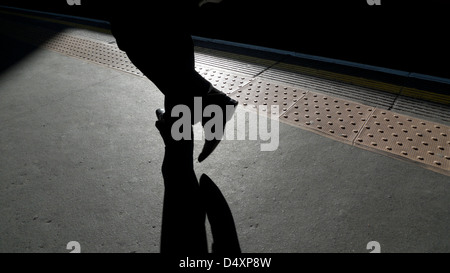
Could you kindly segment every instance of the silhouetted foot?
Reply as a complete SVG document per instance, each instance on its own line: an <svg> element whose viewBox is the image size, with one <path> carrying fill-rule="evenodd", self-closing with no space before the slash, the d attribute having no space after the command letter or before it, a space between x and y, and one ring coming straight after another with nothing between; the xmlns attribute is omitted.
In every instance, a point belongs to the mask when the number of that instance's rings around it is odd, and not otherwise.
<svg viewBox="0 0 450 273"><path fill-rule="evenodd" d="M225 133L225 125L233 116L239 101L234 100L229 97L224 93L214 88L207 94L207 95L203 97L204 107L207 107L209 105L215 105L219 106L222 111L223 115L222 132ZM206 138L204 146L199 156L198 161L202 162L212 154L222 140L223 134L219 136L221 137L216 136L212 137L208 137L209 133L205 131ZM203 118L202 124L204 125L212 118ZM230 105L232 107L226 107Z"/></svg>

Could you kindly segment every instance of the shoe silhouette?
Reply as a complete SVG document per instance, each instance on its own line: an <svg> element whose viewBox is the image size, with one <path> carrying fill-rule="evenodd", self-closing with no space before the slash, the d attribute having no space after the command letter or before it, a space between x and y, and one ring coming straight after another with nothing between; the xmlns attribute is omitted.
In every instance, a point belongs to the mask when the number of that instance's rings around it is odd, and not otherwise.
<svg viewBox="0 0 450 273"><path fill-rule="evenodd" d="M208 158L214 151L222 140L223 134L225 130L226 123L231 120L238 104L238 101L232 99L224 93L214 88L212 88L208 94L202 98L206 108L209 105L217 105L222 110L223 116L222 131L221 129L222 134L219 136L210 137L211 132L205 131L205 143L201 152L198 158L198 162L202 162ZM211 118L204 117L202 120L202 124L205 128L205 125ZM226 107L231 106L233 107ZM232 109L232 111L229 110Z"/></svg>

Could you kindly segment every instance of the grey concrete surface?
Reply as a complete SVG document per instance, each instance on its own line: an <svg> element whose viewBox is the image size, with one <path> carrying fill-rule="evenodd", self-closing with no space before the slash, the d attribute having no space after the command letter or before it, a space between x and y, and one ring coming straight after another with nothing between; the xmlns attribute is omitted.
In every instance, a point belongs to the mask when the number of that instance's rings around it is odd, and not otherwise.
<svg viewBox="0 0 450 273"><path fill-rule="evenodd" d="M164 187L160 170L163 157L163 143L154 125L155 119L154 110L162 105L163 95L147 79L86 62L44 49L36 49L0 75L0 216L0 252L70 252L65 248L69 241L79 241L82 252L158 252ZM289 125L280 124L280 146L275 152L260 152L260 141L224 141L206 162L195 164L197 174L207 173L222 191L232 210L243 252L366 252L367 242L379 241L382 252L450 252L450 186L448 177L411 164L334 141ZM196 156L203 143L196 141Z"/></svg>

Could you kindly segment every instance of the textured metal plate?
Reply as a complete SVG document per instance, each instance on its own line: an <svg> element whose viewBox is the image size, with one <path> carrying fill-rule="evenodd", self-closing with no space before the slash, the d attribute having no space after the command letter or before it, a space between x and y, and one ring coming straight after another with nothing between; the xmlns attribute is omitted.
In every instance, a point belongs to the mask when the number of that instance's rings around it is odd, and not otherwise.
<svg viewBox="0 0 450 273"><path fill-rule="evenodd" d="M374 108L321 94L309 92L286 113L282 116L281 120L283 120L287 123L307 129L342 141L352 143L372 113Z"/></svg>
<svg viewBox="0 0 450 273"><path fill-rule="evenodd" d="M271 110L272 106L278 106L279 110L278 117L282 115L307 93L307 91L294 87L277 83L272 81L265 81L261 79L256 79L245 86L233 93L232 92L231 97L237 100L245 108L251 110L255 110L259 109L259 106L267 106L267 112L261 112L268 116L272 116Z"/></svg>
<svg viewBox="0 0 450 273"><path fill-rule="evenodd" d="M436 170L449 174L450 170L450 127L440 124L432 122L401 115L388 111L377 109L369 119L367 123L355 141L355 145L364 147L368 149L380 151L384 153L423 164Z"/></svg>
<svg viewBox="0 0 450 273"><path fill-rule="evenodd" d="M231 74L230 72L203 65L196 64L196 71L212 84L216 88L223 92L229 94L234 92L241 88L252 81L252 78L245 75L240 75L235 73Z"/></svg>

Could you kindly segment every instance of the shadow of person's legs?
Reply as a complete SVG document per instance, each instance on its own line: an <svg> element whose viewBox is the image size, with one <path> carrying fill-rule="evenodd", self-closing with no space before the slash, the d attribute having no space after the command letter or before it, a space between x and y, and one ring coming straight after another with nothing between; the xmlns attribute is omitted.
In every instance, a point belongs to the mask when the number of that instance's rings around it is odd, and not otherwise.
<svg viewBox="0 0 450 273"><path fill-rule="evenodd" d="M232 213L225 198L218 187L216 185L207 175L203 174L200 179L200 189L206 210L209 222L210 222L213 239L212 251L216 254L237 254L241 253L241 250L235 225Z"/></svg>

